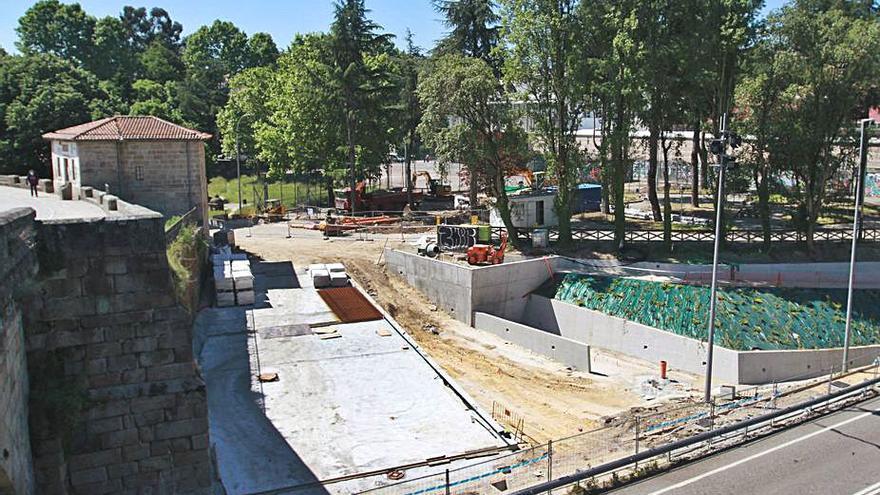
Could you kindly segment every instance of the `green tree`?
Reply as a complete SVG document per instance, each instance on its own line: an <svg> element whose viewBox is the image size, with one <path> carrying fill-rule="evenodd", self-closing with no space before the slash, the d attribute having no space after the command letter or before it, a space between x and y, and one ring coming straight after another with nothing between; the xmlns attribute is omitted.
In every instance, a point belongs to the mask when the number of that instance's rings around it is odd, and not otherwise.
<svg viewBox="0 0 880 495"><path fill-rule="evenodd" d="M436 11L442 15L444 24L449 30L448 34L440 40L434 50L436 55L451 54L459 54L480 59L489 64L497 78L501 78L501 60L496 49L500 41L499 28L500 16L494 11L495 3L491 0L434 0L433 4ZM466 155L462 159L467 171L469 184L469 204L476 206L479 191L477 179L472 179L476 176L475 165Z"/></svg>
<svg viewBox="0 0 880 495"><path fill-rule="evenodd" d="M33 167L46 177L49 160L49 146L41 137L44 133L106 116L108 109L106 105L108 98L93 75L54 55L41 54L26 56L5 56L0 64L0 169L5 173L22 173Z"/></svg>
<svg viewBox="0 0 880 495"><path fill-rule="evenodd" d="M377 55L387 47L389 35L379 35L374 32L381 28L366 16L369 11L365 8L363 0L339 0L335 5L335 17L331 27L332 52L334 59L334 81L338 91L339 101L344 120L352 210L355 206L355 189L358 178L367 176L367 167L385 159L391 139L380 139L386 129L368 126L369 120L378 116L383 100L387 102L382 94L391 88L387 87L388 73L382 70L382 64L368 63L367 57ZM358 166L358 154L363 162Z"/></svg>
<svg viewBox="0 0 880 495"><path fill-rule="evenodd" d="M504 0L503 5L503 32L508 43L504 73L511 82L523 88L521 100L526 101L527 114L532 118L538 147L543 151L549 171L558 187L554 208L559 220L559 242L564 245L571 242L571 192L575 188L583 158L574 136L586 108L586 98L592 81L585 67L580 20L575 11L577 2L573 0Z"/></svg>
<svg viewBox="0 0 880 495"><path fill-rule="evenodd" d="M511 169L528 160L527 138L520 125L511 103L501 91L491 67L482 59L457 55L445 55L434 61L435 66L419 84L418 94L425 113L417 129L422 138L436 153L440 163L460 162L466 154L475 165L475 175L470 179L480 182L495 199L495 204L513 243L519 243L511 218L509 201L505 188L505 180Z"/></svg>
<svg viewBox="0 0 880 495"><path fill-rule="evenodd" d="M137 52L143 52L152 42L158 42L170 49L179 50L181 43L182 26L179 22L173 21L167 11L161 8L155 7L148 12L144 7L137 8L130 6L125 6L120 16L121 21L126 32L126 37Z"/></svg>
<svg viewBox="0 0 880 495"><path fill-rule="evenodd" d="M768 34L774 45L768 51L774 56L765 62L784 68L778 100L773 103L763 131L772 137L767 146L772 161L794 176L794 185L788 193L798 206L793 220L798 229L804 232L808 248L813 251L815 229L831 189L830 180L841 167L849 162L854 145L852 115L864 115L867 109L861 106L876 83L876 75L880 70L880 23L877 12L861 1L835 2L828 0L798 0L782 8L768 20ZM760 112L760 102L752 107L753 112Z"/></svg>
<svg viewBox="0 0 880 495"><path fill-rule="evenodd" d="M27 10L20 20L16 31L20 37L15 46L24 54L42 53L56 55L64 59L74 60L80 66L89 65L94 53L93 39L96 21L83 10L79 4L63 4L56 0L40 0Z"/></svg>
<svg viewBox="0 0 880 495"><path fill-rule="evenodd" d="M248 39L248 54L247 67L257 67L271 65L275 63L279 55L279 51L274 41L270 35L266 33L256 33Z"/></svg>
<svg viewBox="0 0 880 495"><path fill-rule="evenodd" d="M419 145L419 136L417 129L422 117L422 110L417 91L420 79L420 74L423 70L425 61L418 48L414 45L411 32L407 29L406 36L406 51L400 54L398 64L400 73L399 78L400 97L398 106L399 110L399 127L402 140L405 144L406 152L404 157L406 186L408 194L408 203L412 205L412 192L414 185L412 179L412 172L411 167L412 157Z"/></svg>

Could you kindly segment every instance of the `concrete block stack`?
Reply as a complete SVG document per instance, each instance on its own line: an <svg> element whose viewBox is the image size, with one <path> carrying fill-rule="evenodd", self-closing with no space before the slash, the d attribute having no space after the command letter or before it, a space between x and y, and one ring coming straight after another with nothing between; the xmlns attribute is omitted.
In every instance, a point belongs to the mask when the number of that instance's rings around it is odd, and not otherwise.
<svg viewBox="0 0 880 495"><path fill-rule="evenodd" d="M217 306L250 305L254 304L255 299L254 288L254 280L249 261L244 254L223 253L212 256L216 296Z"/></svg>
<svg viewBox="0 0 880 495"><path fill-rule="evenodd" d="M330 264L311 264L308 269L312 280L313 286L316 288L339 287L347 286L349 282L344 265L340 263L332 263Z"/></svg>

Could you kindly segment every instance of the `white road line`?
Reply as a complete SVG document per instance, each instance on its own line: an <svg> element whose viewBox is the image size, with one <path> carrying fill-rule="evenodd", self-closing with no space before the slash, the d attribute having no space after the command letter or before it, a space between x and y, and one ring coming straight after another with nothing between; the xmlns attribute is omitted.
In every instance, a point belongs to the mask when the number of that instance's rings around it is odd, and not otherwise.
<svg viewBox="0 0 880 495"><path fill-rule="evenodd" d="M650 493L649 495L660 495L678 489L719 473L746 463L798 443L809 439L818 435L845 425L873 415L880 411L880 409L876 409L872 411L864 413L816 431L745 458L739 460L725 466L720 467L689 479ZM868 493L862 494L861 492L854 495L874 495L874 493Z"/></svg>
<svg viewBox="0 0 880 495"><path fill-rule="evenodd" d="M879 482L853 494L854 495L875 495L880 494L880 482Z"/></svg>

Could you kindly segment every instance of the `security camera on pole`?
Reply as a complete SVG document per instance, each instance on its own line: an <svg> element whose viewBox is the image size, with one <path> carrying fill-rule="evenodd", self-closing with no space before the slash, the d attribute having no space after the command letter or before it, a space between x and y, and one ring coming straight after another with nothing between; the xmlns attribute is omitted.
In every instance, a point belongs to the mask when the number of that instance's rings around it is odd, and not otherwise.
<svg viewBox="0 0 880 495"><path fill-rule="evenodd" d="M718 187L716 214L714 248L711 283L709 324L707 345L708 349L706 365L705 402L711 402L713 359L716 306L717 278L717 272L721 231L721 226L724 195L724 178L725 170L736 168L736 158L727 154L727 147L738 148L742 141L740 136L728 130L728 121L727 114L723 115L721 137L710 142L710 150L718 159Z"/></svg>

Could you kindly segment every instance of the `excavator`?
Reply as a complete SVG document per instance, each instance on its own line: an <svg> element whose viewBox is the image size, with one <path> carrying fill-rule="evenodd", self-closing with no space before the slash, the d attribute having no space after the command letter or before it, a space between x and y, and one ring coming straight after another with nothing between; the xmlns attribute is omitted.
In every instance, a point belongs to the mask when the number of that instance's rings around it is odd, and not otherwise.
<svg viewBox="0 0 880 495"><path fill-rule="evenodd" d="M451 186L447 184L442 184L440 179L433 179L428 171L419 171L412 174L412 183L414 190L416 184L417 178L421 176L426 178L428 189L428 197L447 198L452 196Z"/></svg>
<svg viewBox="0 0 880 495"><path fill-rule="evenodd" d="M489 264L494 265L503 263L504 259L504 255L507 245L508 237L506 232L501 234L501 243L497 248L491 244L476 244L467 249L467 262L472 265Z"/></svg>

